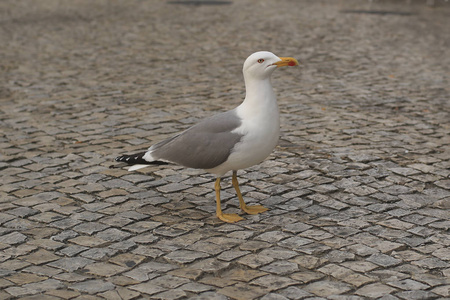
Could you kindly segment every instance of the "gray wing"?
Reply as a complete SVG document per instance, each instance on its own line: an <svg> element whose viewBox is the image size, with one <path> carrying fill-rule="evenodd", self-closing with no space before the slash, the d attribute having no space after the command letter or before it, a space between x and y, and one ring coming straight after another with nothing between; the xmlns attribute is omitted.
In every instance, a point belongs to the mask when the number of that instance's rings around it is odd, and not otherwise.
<svg viewBox="0 0 450 300"><path fill-rule="evenodd" d="M242 135L230 132L241 125L241 120L237 115L235 110L231 110L214 116L201 122L181 133L154 145L148 149L152 157L156 160L161 160L170 162L192 168L209 169L216 167L226 161L233 150L234 146L241 140Z"/></svg>

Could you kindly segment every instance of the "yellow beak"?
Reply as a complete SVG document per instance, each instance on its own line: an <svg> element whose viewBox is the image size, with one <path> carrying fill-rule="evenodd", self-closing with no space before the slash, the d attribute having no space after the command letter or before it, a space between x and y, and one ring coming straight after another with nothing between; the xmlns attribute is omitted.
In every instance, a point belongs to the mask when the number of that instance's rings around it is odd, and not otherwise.
<svg viewBox="0 0 450 300"><path fill-rule="evenodd" d="M281 61L275 63L272 65L276 65L277 67L288 66L295 66L299 65L298 61L294 58L290 57L280 57Z"/></svg>

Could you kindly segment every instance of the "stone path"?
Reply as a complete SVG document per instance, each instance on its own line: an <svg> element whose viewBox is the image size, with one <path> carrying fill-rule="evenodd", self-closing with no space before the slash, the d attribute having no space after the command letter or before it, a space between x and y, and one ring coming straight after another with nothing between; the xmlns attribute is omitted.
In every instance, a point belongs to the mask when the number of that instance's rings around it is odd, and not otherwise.
<svg viewBox="0 0 450 300"><path fill-rule="evenodd" d="M450 6L442 0L429 7L424 1L237 1L210 1L198 6L195 1L29 1L7 0L0 2L0 124L1 128L0 245L0 299L372 299L448 299L450 295L450 195L449 80ZM109 169L116 155L138 151L215 113L235 107L243 99L242 64L247 56L256 50L269 50L281 56L293 56L301 61L301 68L280 69L272 76L282 114L282 135L279 146L266 162L238 174L246 202L267 205L271 211L228 225L214 218L214 177L201 171L171 166L157 167L131 173L121 169ZM229 178L223 180L225 212L239 212L238 203Z"/></svg>

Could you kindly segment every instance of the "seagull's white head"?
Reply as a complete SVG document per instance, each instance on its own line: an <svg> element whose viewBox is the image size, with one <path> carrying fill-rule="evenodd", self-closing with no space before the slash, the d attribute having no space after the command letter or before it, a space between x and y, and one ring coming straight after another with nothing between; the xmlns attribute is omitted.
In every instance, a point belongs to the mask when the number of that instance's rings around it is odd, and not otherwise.
<svg viewBox="0 0 450 300"><path fill-rule="evenodd" d="M291 57L279 57L270 52L266 51L262 51L251 54L244 63L243 68L244 77L246 78L265 79L269 78L272 73L277 67L288 66L295 66L299 64L297 60Z"/></svg>

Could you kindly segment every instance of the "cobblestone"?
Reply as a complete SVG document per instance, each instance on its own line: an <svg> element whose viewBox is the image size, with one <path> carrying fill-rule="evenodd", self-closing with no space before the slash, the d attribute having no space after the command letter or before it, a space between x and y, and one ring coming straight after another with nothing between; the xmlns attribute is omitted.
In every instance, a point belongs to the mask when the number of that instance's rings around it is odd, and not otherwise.
<svg viewBox="0 0 450 300"><path fill-rule="evenodd" d="M367 285L361 288L356 291L356 294L363 296L363 297L376 298L382 297L386 295L389 295L396 290L393 288L380 283L376 283L368 285Z"/></svg>
<svg viewBox="0 0 450 300"><path fill-rule="evenodd" d="M450 207L450 132L448 31L450 4L444 1L245 1L133 1L121 2L5 0L0 3L0 129L0 299L377 299L442 299L450 297L449 211ZM215 218L214 177L201 170L186 169L178 166L158 166L131 173L112 166L115 155L139 151L214 114L237 106L243 97L242 62L252 51L265 50L298 58L301 67L277 71L272 78L281 114L281 136L279 145L265 162L238 173L244 198L250 203L266 205L270 210L235 224L225 224ZM224 212L240 213L230 178L224 177L222 186Z"/></svg>

